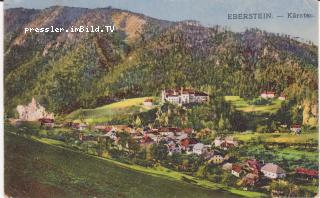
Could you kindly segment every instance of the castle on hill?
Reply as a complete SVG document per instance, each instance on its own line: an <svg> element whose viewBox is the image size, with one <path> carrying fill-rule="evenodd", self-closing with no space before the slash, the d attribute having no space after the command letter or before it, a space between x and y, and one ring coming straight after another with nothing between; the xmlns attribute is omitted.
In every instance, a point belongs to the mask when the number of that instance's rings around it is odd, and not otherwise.
<svg viewBox="0 0 320 198"><path fill-rule="evenodd" d="M209 101L209 96L207 93L193 90L194 89L186 89L180 88L182 89L170 89L162 90L161 95L162 102L168 102L173 104L182 105L192 103L204 103Z"/></svg>

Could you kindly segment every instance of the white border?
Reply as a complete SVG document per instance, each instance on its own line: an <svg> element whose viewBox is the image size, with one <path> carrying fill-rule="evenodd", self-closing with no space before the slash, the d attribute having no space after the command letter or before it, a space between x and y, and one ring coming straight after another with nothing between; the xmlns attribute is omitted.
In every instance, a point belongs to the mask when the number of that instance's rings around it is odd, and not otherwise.
<svg viewBox="0 0 320 198"><path fill-rule="evenodd" d="M4 31L4 11L3 2L0 2L0 73L0 105L0 133L1 131L0 140L0 161L1 159L0 166L0 192L1 192L3 196L1 197L5 197L4 190L4 98L3 85L4 87L3 80L4 80L3 76L4 74L3 69L3 65L4 49L3 51L4 43L4 35L3 37Z"/></svg>

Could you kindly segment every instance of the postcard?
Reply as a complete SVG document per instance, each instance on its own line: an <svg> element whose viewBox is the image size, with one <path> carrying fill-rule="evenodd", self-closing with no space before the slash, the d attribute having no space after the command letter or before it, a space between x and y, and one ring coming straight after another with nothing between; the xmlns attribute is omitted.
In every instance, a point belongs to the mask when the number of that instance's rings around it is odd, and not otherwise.
<svg viewBox="0 0 320 198"><path fill-rule="evenodd" d="M148 0L78 0L9 0L4 2L4 191L5 197L22 198L57 198L102 197L137 198L250 197L317 197L319 192L318 97L318 2L314 0Z"/></svg>

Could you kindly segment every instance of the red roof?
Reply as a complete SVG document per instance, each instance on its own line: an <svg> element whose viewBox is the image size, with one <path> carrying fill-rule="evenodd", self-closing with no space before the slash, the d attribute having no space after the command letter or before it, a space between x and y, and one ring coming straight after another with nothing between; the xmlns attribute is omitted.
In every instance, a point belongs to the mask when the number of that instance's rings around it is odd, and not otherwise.
<svg viewBox="0 0 320 198"><path fill-rule="evenodd" d="M165 89L166 96L177 96L181 94L194 94L198 96L208 96L208 94L205 94L207 93L197 91L197 92L192 89L182 89L182 92L181 89L167 89L166 91Z"/></svg>
<svg viewBox="0 0 320 198"><path fill-rule="evenodd" d="M46 118L43 118L39 119L40 122L45 123L53 123L54 121L54 119Z"/></svg>
<svg viewBox="0 0 320 198"><path fill-rule="evenodd" d="M292 128L301 128L301 126L297 124L295 124L290 127Z"/></svg>
<svg viewBox="0 0 320 198"><path fill-rule="evenodd" d="M260 168L260 163L255 159L249 159L245 161L247 162L245 163L249 164L247 165L255 170L253 171L259 171L261 167Z"/></svg>
<svg viewBox="0 0 320 198"><path fill-rule="evenodd" d="M232 166L232 170L238 173L240 173L242 169L243 168L239 165L235 164Z"/></svg>
<svg viewBox="0 0 320 198"><path fill-rule="evenodd" d="M296 170L296 173L303 174L311 176L318 176L319 174L320 173L316 170L308 169L300 167L301 168L297 168Z"/></svg>
<svg viewBox="0 0 320 198"><path fill-rule="evenodd" d="M114 127L108 126L104 128L103 131L107 133L111 131L113 128Z"/></svg>
<svg viewBox="0 0 320 198"><path fill-rule="evenodd" d="M186 133L190 133L188 134L192 133L193 129L191 128L186 128L182 130Z"/></svg>
<svg viewBox="0 0 320 198"><path fill-rule="evenodd" d="M236 146L232 143L228 143L227 141L224 141L223 144L222 142L220 146L223 147L232 147Z"/></svg>
<svg viewBox="0 0 320 198"><path fill-rule="evenodd" d="M181 146L188 147L190 142L188 138L186 138L180 141Z"/></svg>

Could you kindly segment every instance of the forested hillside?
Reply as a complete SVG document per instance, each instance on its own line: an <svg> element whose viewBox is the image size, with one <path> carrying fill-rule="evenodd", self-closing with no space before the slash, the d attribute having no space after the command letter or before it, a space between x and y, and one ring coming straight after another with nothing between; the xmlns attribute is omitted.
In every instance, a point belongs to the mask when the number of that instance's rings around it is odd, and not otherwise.
<svg viewBox="0 0 320 198"><path fill-rule="evenodd" d="M264 90L275 91L277 95L284 94L297 105L302 105L307 115L316 116L313 110L317 103L318 86L317 71L317 46L311 43L302 43L292 39L288 36L265 32L257 29L251 29L241 33L232 32L223 27L205 27L194 21L171 22L154 19L143 15L111 8L93 9L62 7L52 7L42 10L14 9L5 10L5 109L8 116L15 116L15 107L19 104L25 104L34 97L49 110L57 114L64 114L80 108L92 108L124 98L159 95L162 88L183 87L192 87L199 90L207 91L213 96L236 95L250 99L258 96ZM66 28L79 25L116 25L117 32L112 33L24 33L24 27L47 27L52 26Z"/></svg>

